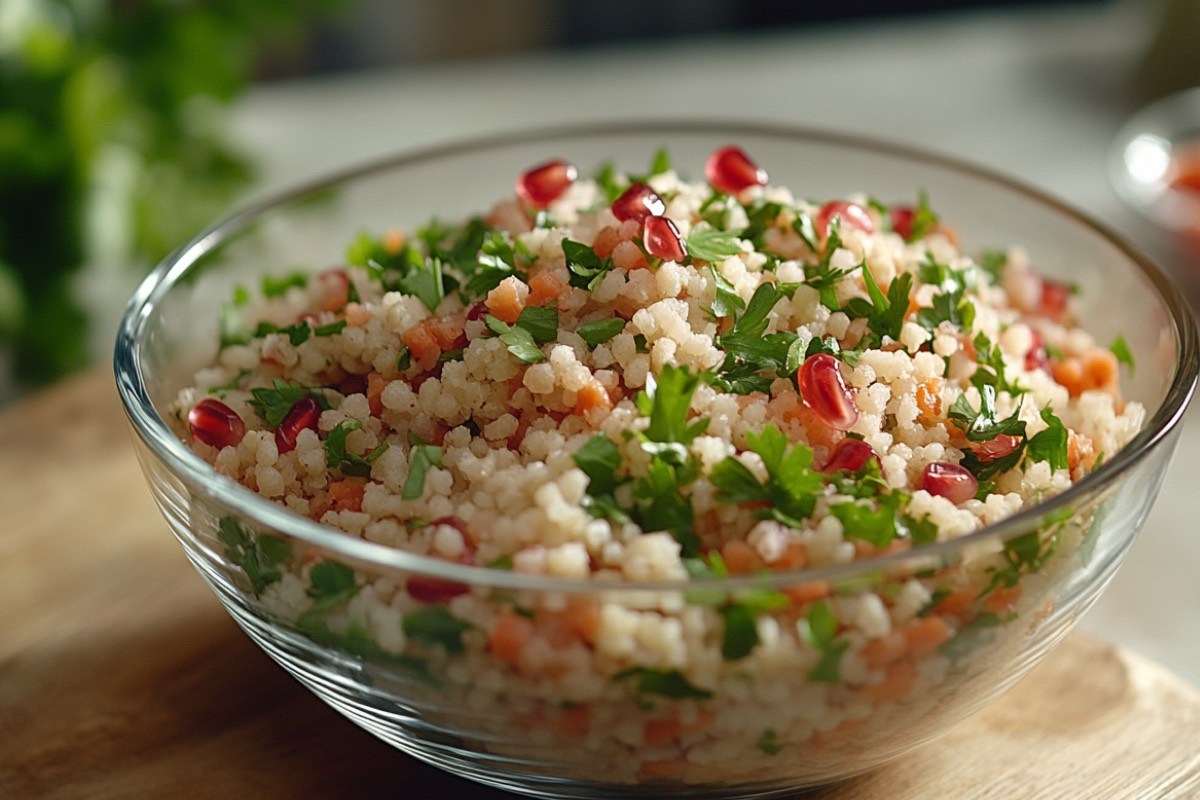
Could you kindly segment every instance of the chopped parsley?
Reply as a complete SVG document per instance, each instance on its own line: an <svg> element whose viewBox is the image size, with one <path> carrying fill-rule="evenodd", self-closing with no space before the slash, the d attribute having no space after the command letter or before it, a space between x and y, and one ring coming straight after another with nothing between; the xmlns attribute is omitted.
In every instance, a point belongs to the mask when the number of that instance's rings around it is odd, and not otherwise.
<svg viewBox="0 0 1200 800"><path fill-rule="evenodd" d="M614 317L607 319L599 320L583 324L575 331L584 341L592 349L610 340L623 331L626 324L625 320L619 317Z"/></svg>
<svg viewBox="0 0 1200 800"><path fill-rule="evenodd" d="M271 534L257 534L242 525L234 516L224 516L218 522L218 537L224 546L229 559L244 571L256 596L260 596L266 587L282 578L281 564L291 556L291 548L287 541Z"/></svg>
<svg viewBox="0 0 1200 800"><path fill-rule="evenodd" d="M585 289L591 293L612 267L611 258L601 259L592 247L569 239L565 239L561 242L569 273L568 281L572 287Z"/></svg>
<svg viewBox="0 0 1200 800"><path fill-rule="evenodd" d="M632 667L616 673L613 677L614 681L634 680L635 684L635 691L641 701L645 701L649 695L674 699L710 699L713 692L693 686L679 670L660 670L641 667Z"/></svg>
<svg viewBox="0 0 1200 800"><path fill-rule="evenodd" d="M824 475L812 469L813 451L804 444L791 445L785 434L772 424L768 424L760 433L748 433L746 437L749 448L760 456L768 474L767 482L761 483L741 461L731 456L717 463L711 471L709 478L718 491L718 496L723 502L764 504L761 514L791 527L799 527L804 519L812 514L819 494L823 491L825 484Z"/></svg>
<svg viewBox="0 0 1200 800"><path fill-rule="evenodd" d="M351 432L362 428L362 423L356 419L347 419L342 421L328 433L324 444L327 466L339 469L344 476L366 477L370 475L371 466L378 457L389 448L386 442L364 456L347 451L346 440Z"/></svg>
<svg viewBox="0 0 1200 800"><path fill-rule="evenodd" d="M223 303L220 308L218 320L219 346L222 350L230 346L248 344L252 336L243 319L240 309L247 305L250 299L248 291L243 286L235 286L231 300Z"/></svg>
<svg viewBox="0 0 1200 800"><path fill-rule="evenodd" d="M915 241L923 238L933 231L939 221L939 216L930 208L926 192L922 189L918 194L917 204L913 211L913 215L910 230L905 241Z"/></svg>
<svg viewBox="0 0 1200 800"><path fill-rule="evenodd" d="M432 468L442 466L442 450L440 446L425 444L418 441L414 442L409 454L409 471L403 487L401 497L406 500L414 500L420 498L423 492L427 473Z"/></svg>
<svg viewBox="0 0 1200 800"><path fill-rule="evenodd" d="M310 611L317 612L326 610L354 596L359 590L353 571L349 566L336 561L324 560L314 565L309 572L310 587L307 591L308 596L314 600Z"/></svg>
<svg viewBox="0 0 1200 800"><path fill-rule="evenodd" d="M283 296L292 287L304 288L309 280L307 274L301 271L297 271L280 276L264 275L261 282L261 290L264 297L270 298Z"/></svg>
<svg viewBox="0 0 1200 800"><path fill-rule="evenodd" d="M1135 360L1132 352L1128 344L1123 335L1119 335L1109 346L1109 349L1117 359L1119 363L1128 367L1131 375L1135 373Z"/></svg>
<svg viewBox="0 0 1200 800"><path fill-rule="evenodd" d="M259 338L274 333L282 334L287 336L292 346L298 346L308 340L313 330L307 321L300 321L288 326L280 327L266 321L260 321L254 331L253 336Z"/></svg>
<svg viewBox="0 0 1200 800"><path fill-rule="evenodd" d="M726 357L716 373L706 374L705 380L723 390L744 395L756 391L767 392L774 377L787 377L789 363L798 363L796 359L788 357L798 339L796 334L788 332L766 333L770 312L784 295L780 289L770 283L762 283L756 290L731 329L718 337L718 343L725 351Z"/></svg>
<svg viewBox="0 0 1200 800"><path fill-rule="evenodd" d="M730 257L743 252L736 233L717 229L707 225L699 225L692 229L686 239L685 250L692 258L708 262L721 262Z"/></svg>
<svg viewBox="0 0 1200 800"><path fill-rule="evenodd" d="M545 360L545 355L540 349L533 333L527 328L521 326L519 318L517 325L510 325L489 314L485 316L485 325L506 345L508 352L523 363L528 364L538 363Z"/></svg>
<svg viewBox="0 0 1200 800"><path fill-rule="evenodd" d="M709 266L715 289L715 296L711 311L712 315L717 318L734 316L745 310L746 304L735 288L719 271L714 264Z"/></svg>
<svg viewBox="0 0 1200 800"><path fill-rule="evenodd" d="M757 741L756 746L765 755L772 756L777 754L782 751L783 745L780 743L778 734L772 729L765 729L762 733Z"/></svg>
<svg viewBox="0 0 1200 800"><path fill-rule="evenodd" d="M1068 469L1068 431L1062 422L1050 408L1043 408L1040 413L1041 418L1047 423L1047 427L1029 438L1026 448L1026 455L1030 460L1047 462L1053 470Z"/></svg>
<svg viewBox="0 0 1200 800"><path fill-rule="evenodd" d="M407 614L403 618L402 626L406 637L432 645L441 645L449 653L461 653L464 649L462 635L473 626L469 623L456 617L442 604L427 606Z"/></svg>
<svg viewBox="0 0 1200 800"><path fill-rule="evenodd" d="M797 624L801 635L810 646L820 654L820 660L809 675L809 679L815 682L836 683L840 680L840 660L849 643L836 641L837 621L827 601L820 601L813 604L804 618Z"/></svg>
<svg viewBox="0 0 1200 800"><path fill-rule="evenodd" d="M251 389L252 398L248 401L265 425L271 429L277 428L294 404L303 397L308 396L314 397L322 409L328 409L329 405L321 389L305 387L297 383L276 378L271 388L259 387Z"/></svg>

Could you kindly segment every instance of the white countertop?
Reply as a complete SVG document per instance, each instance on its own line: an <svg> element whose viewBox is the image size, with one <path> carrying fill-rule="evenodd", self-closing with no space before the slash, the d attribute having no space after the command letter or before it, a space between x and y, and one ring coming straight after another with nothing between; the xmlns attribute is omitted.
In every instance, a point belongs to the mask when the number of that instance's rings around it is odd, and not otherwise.
<svg viewBox="0 0 1200 800"><path fill-rule="evenodd" d="M1133 5L1108 8L956 14L934 22L911 20L732 38L718 38L422 67L265 86L252 91L235 107L234 130L262 160L264 171L258 196L363 160L422 145L546 124L614 118L708 118L794 124L855 132L906 142L990 166L1042 188L1104 220L1165 263L1176 260L1170 242L1122 206L1104 175L1107 149L1129 106L1122 93L1144 39L1144 26ZM1081 627L1157 661L1200 686L1200 537L1190 503L1192 479L1200 473L1200 412L1191 412L1160 498L1129 558ZM1193 297L1198 282L1179 272Z"/></svg>

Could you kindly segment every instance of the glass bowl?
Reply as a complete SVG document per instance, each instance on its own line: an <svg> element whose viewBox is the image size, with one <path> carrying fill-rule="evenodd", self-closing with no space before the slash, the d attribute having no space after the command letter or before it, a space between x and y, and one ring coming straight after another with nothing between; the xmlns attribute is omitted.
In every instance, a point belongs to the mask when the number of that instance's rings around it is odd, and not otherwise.
<svg viewBox="0 0 1200 800"><path fill-rule="evenodd" d="M1142 216L1161 227L1200 242L1200 87L1160 98L1134 113L1116 135L1109 157L1109 178L1120 197Z"/></svg>
<svg viewBox="0 0 1200 800"><path fill-rule="evenodd" d="M142 283L127 308L115 347L116 378L151 492L188 557L240 626L274 659L334 709L412 756L486 784L544 797L678 796L723 798L772 796L862 773L923 744L998 697L1062 639L1114 575L1159 491L1198 372L1196 333L1186 305L1154 266L1101 225L1030 188L978 168L888 144L806 130L767 127L652 123L530 132L406 154L333 177L234 215L176 251ZM1045 275L1080 285L1079 315L1101 343L1123 335L1138 367L1123 391L1148 409L1144 430L1087 477L1057 497L963 538L834 566L746 576L606 584L451 563L346 536L287 510L220 476L181 442L167 416L176 394L216 352L219 304L266 273L338 264L357 233L464 218L512 192L514 176L530 165L562 156L586 170L608 160L635 171L666 145L675 164L700 166L715 147L737 142L799 196L827 198L865 190L880 198L910 198L922 189L956 226L967 251L1020 243ZM872 641L812 612L814 597L839 613L903 595L919 598L948 622L949 640L923 637L916 620L899 653L870 660ZM760 642L805 637L811 648L760 647L744 660L724 661L703 628L724 599L756 595L789 598L752 611ZM684 662L673 670L633 667L579 631L598 619L650 647L668 626L687 633ZM538 631L518 661L484 634L502 617L518 629ZM332 583L351 577L350 591L328 602L310 598L304 578L319 563ZM416 586L451 588L437 611L411 601ZM982 572L1006 592L962 592L964 576ZM368 594L391 601L384 613L354 601Z"/></svg>

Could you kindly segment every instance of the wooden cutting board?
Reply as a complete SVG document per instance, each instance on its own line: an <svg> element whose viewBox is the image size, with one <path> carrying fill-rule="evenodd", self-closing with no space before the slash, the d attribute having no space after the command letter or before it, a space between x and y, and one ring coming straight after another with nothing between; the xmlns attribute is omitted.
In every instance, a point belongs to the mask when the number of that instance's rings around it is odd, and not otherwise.
<svg viewBox="0 0 1200 800"><path fill-rule="evenodd" d="M384 745L330 710L277 667L239 631L192 570L153 506L136 462L113 384L107 373L95 371L0 412L0 798L315 798L384 797L494 799L512 797L444 774ZM800 795L806 798L914 799L919 798L1200 798L1200 693L1157 665L1095 640L1075 634L1003 699L928 747L864 777Z"/></svg>

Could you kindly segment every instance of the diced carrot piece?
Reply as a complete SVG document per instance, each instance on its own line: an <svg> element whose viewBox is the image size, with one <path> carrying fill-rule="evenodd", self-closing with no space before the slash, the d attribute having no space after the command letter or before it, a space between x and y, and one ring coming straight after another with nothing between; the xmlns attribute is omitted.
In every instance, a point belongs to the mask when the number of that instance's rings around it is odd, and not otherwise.
<svg viewBox="0 0 1200 800"><path fill-rule="evenodd" d="M564 617L572 631L581 639L589 644L594 642L600 626L601 616L600 606L595 599L581 596L570 598L563 612Z"/></svg>
<svg viewBox="0 0 1200 800"><path fill-rule="evenodd" d="M484 302L491 314L501 321L511 324L517 323L521 312L524 308L530 291L527 285L514 276L510 276L489 292Z"/></svg>
<svg viewBox="0 0 1200 800"><path fill-rule="evenodd" d="M415 358L420 362L436 359L442 349L428 321L424 321L414 326L401 334L401 340Z"/></svg>
<svg viewBox="0 0 1200 800"><path fill-rule="evenodd" d="M935 377L924 379L916 388L916 402L922 416L927 419L940 417L942 413L942 379Z"/></svg>
<svg viewBox="0 0 1200 800"><path fill-rule="evenodd" d="M881 683L865 686L860 690L861 696L870 702L880 703L898 699L910 691L916 679L916 666L914 661L906 658L895 662L888 667L884 679Z"/></svg>
<svg viewBox="0 0 1200 800"><path fill-rule="evenodd" d="M647 761L642 763L638 771L638 778L643 781L664 780L678 780L682 778L687 766L687 761L683 758L666 759Z"/></svg>
<svg viewBox="0 0 1200 800"><path fill-rule="evenodd" d="M560 735L575 739L582 739L586 737L590 729L591 721L591 707L585 704L569 705L562 709L560 717L556 720L555 729Z"/></svg>
<svg viewBox="0 0 1200 800"><path fill-rule="evenodd" d="M465 320L465 314L460 312L448 314L433 318L427 321L442 350L452 350L465 344L464 332Z"/></svg>
<svg viewBox="0 0 1200 800"><path fill-rule="evenodd" d="M584 417L591 409L600 408L611 411L612 403L606 390L598 381L592 380L577 392L574 413Z"/></svg>
<svg viewBox="0 0 1200 800"><path fill-rule="evenodd" d="M904 654L906 644L905 637L897 631L893 631L887 635L870 640L861 650L861 656L868 667L876 670L881 669L901 658Z"/></svg>
<svg viewBox="0 0 1200 800"><path fill-rule="evenodd" d="M677 717L668 717L670 718L652 719L647 721L644 730L644 743L649 746L660 746L668 743L678 738L683 732L683 726Z"/></svg>
<svg viewBox="0 0 1200 800"><path fill-rule="evenodd" d="M1003 615L1013 610L1021 595L1021 586L998 586L988 593L984 601L984 606L986 610L998 615Z"/></svg>
<svg viewBox="0 0 1200 800"><path fill-rule="evenodd" d="M592 245L593 249L601 260L609 257L616 246L621 240L617 228L610 226L606 226L597 232Z"/></svg>
<svg viewBox="0 0 1200 800"><path fill-rule="evenodd" d="M529 285L530 292L527 301L527 305L534 306L541 306L558 299L570 289L569 284L555 273L549 270L543 270L530 278Z"/></svg>
<svg viewBox="0 0 1200 800"><path fill-rule="evenodd" d="M801 569L809 565L809 560L806 549L803 545L795 542L791 542L787 546L777 559L770 564L771 568L777 570L788 570Z"/></svg>
<svg viewBox="0 0 1200 800"><path fill-rule="evenodd" d="M535 631L533 621L511 610L506 609L497 616L493 623L488 642L489 650L499 659L513 665L517 664L524 649L533 637Z"/></svg>
<svg viewBox="0 0 1200 800"><path fill-rule="evenodd" d="M949 624L940 616L931 615L926 617L917 619L905 627L902 634L910 656L914 658L920 658L933 652L951 637L953 630Z"/></svg>
<svg viewBox="0 0 1200 800"><path fill-rule="evenodd" d="M819 580L784 587L780 590L786 595L798 606L821 600L829 596L831 592L831 587L827 581Z"/></svg>
<svg viewBox="0 0 1200 800"><path fill-rule="evenodd" d="M311 519L318 521L332 506L332 500L328 492L316 492L313 497L309 500L309 507L308 514Z"/></svg>
<svg viewBox="0 0 1200 800"><path fill-rule="evenodd" d="M406 234L402 231L398 229L391 229L386 231L382 239L382 244L385 251L392 255L399 254L405 247L407 240Z"/></svg>
<svg viewBox="0 0 1200 800"><path fill-rule="evenodd" d="M934 607L934 611L941 615L953 617L960 620L965 620L970 614L975 595L971 590L962 589L954 591L942 598Z"/></svg>
<svg viewBox="0 0 1200 800"><path fill-rule="evenodd" d="M751 573L762 569L766 566L758 553L752 546L742 540L731 540L723 545L720 552L723 560L730 573L735 575Z"/></svg>
<svg viewBox="0 0 1200 800"><path fill-rule="evenodd" d="M357 478L346 478L338 481L331 482L328 490L332 509L336 511L361 511L365 487L364 479Z"/></svg>
<svg viewBox="0 0 1200 800"><path fill-rule="evenodd" d="M1089 384L1092 388L1108 391L1114 391L1117 385L1119 365L1116 355L1107 349L1096 348L1083 355L1083 370Z"/></svg>
<svg viewBox="0 0 1200 800"><path fill-rule="evenodd" d="M377 372L372 372L367 375L367 390L366 394L371 414L378 417L382 412L383 408L381 396L389 381Z"/></svg>

